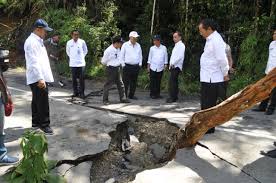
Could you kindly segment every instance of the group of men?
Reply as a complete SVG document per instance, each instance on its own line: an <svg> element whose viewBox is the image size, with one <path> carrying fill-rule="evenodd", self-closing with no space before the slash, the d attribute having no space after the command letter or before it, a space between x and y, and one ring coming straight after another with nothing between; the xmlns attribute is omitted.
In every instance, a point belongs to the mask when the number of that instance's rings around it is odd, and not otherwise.
<svg viewBox="0 0 276 183"><path fill-rule="evenodd" d="M54 80L48 58L55 63L59 60L58 53L55 49L59 40L58 35L54 35L50 40L44 41L47 31L53 31L44 20L40 19L34 23L34 30L26 41L24 45L27 69L26 73L27 77L27 84L30 85L33 94L32 105L32 125L41 129L48 134L54 133L50 127L48 95L48 88L47 83L53 82ZM201 104L201 109L203 110L214 106L226 99L226 90L229 79L229 73L232 69L232 61L230 48L225 42L222 37L217 31L216 23L211 19L205 19L200 22L198 29L202 37L206 39L205 47L200 59ZM112 44L105 50L101 63L106 66L106 81L104 85L103 102L109 104L109 91L114 83L116 84L119 91L119 96L120 102L126 103L130 102L129 99L138 100L135 94L139 72L142 66L143 57L140 44L137 42L139 35L135 30L129 33L129 41L125 42L120 36L113 37ZM178 83L178 77L182 71L185 54L185 46L182 40L182 36L180 32L176 31L173 35L173 40L175 43L170 59L168 59L167 48L161 44L161 38L158 34L153 37L153 45L150 49L148 59L148 70L150 77L150 97L153 99L161 98L160 91L160 86L164 70L168 69L170 73L168 97L167 102L176 102L178 99L179 88ZM66 48L66 52L69 58L69 65L72 71L73 89L73 97L85 98L84 91L85 87L84 80L85 58L88 52L85 41L79 38L80 34L78 30L73 30L71 34L73 38L67 42ZM275 66L275 49L276 51L275 40L270 44L270 56L267 73ZM272 95L271 102L266 114L273 114L275 107L275 89ZM258 107L259 111L265 111L269 98ZM65 85L56 73L55 76L61 86ZM215 129L210 129L207 133L213 133ZM56 72L56 64L51 67ZM276 40L275 34L273 39Z"/></svg>
<svg viewBox="0 0 276 183"><path fill-rule="evenodd" d="M107 104L109 103L108 98L108 92L112 85L116 83L119 91L120 101L128 103L130 98L135 100L139 99L135 95L137 85L137 81L140 69L142 66L143 59L141 46L137 41L139 35L135 30L129 33L129 41L124 43L123 39L117 36L113 38L113 44L108 47L105 51L102 60L102 64L106 65L107 80L104 86L103 102ZM160 94L160 89L163 72L169 64L170 75L169 86L169 97L166 101L170 103L178 101L178 77L181 71L182 70L185 52L185 46L183 42L181 33L177 31L173 35L173 39L175 43L169 63L168 62L168 57L167 48L161 44L161 38L158 34L153 37L153 44L155 45L150 48L148 59L148 70L150 77L150 97L153 99L157 99L162 98Z"/></svg>

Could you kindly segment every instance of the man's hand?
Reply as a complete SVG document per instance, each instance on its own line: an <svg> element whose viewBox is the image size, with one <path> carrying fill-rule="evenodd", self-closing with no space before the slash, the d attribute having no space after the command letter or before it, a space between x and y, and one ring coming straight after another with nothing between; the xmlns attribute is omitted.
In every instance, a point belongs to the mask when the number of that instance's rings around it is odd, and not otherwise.
<svg viewBox="0 0 276 183"><path fill-rule="evenodd" d="M150 64L148 64L147 69L148 72L150 72Z"/></svg>
<svg viewBox="0 0 276 183"><path fill-rule="evenodd" d="M41 89L45 89L46 88L46 84L44 80L40 80L39 79L38 84L37 86Z"/></svg>
<svg viewBox="0 0 276 183"><path fill-rule="evenodd" d="M166 63L164 66L164 70L167 70L168 67Z"/></svg>
<svg viewBox="0 0 276 183"><path fill-rule="evenodd" d="M229 81L230 80L229 75L225 75L227 76L224 76L224 81Z"/></svg>
<svg viewBox="0 0 276 183"><path fill-rule="evenodd" d="M229 70L230 74L234 74L235 73L235 69L231 67Z"/></svg>

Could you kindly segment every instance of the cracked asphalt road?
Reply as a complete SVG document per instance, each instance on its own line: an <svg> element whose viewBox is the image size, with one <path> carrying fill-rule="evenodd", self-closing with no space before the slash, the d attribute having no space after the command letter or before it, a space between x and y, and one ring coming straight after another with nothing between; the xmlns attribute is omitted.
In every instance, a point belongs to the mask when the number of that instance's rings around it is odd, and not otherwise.
<svg viewBox="0 0 276 183"><path fill-rule="evenodd" d="M203 182L214 183L218 182L233 183L239 182L244 183L258 182L267 183L274 183L276 179L276 159L271 159L260 154L260 151L269 151L275 149L272 143L276 141L276 115L266 116L261 113L255 113L251 111L247 111L235 117L229 122L219 127L216 133L212 135L206 135L200 142L209 148L213 154L207 149L197 145L194 149L183 149L178 151L175 159L163 167L142 172L137 175L133 183L166 183L183 182L196 183ZM115 112L136 114L158 118L166 118L180 126L188 122L189 118L195 111L199 110L199 100L196 98L190 98L184 97L180 103L168 105L162 100L158 100L154 101L150 99L147 92L139 91L138 94L140 100L134 101L130 104L120 104L116 103L118 97L115 90L110 93L110 98L115 102L108 106L101 105L102 96L92 96L88 97L86 106L73 105L67 102L72 91L67 89L51 88L51 116L54 130L56 135L49 137L49 158L62 159L75 158L84 154L89 154L99 152L108 147L110 139L108 132L114 129L118 123L125 120L125 116ZM31 127L30 108L30 90L25 84L24 73L17 70L10 70L6 75L15 100L16 110L13 116L7 119L6 124L7 141L7 146L11 154L21 157L18 139L24 130ZM89 171L82 171L76 167L68 173L69 177L74 177L78 175L80 179L72 180L73 182L82 183L89 182ZM88 93L100 90L102 86L87 82ZM87 163L87 165L80 165L81 170L87 169L91 164ZM7 167L0 167L1 176ZM92 108L100 109L104 108L113 112L98 110ZM64 172L67 167L60 171Z"/></svg>

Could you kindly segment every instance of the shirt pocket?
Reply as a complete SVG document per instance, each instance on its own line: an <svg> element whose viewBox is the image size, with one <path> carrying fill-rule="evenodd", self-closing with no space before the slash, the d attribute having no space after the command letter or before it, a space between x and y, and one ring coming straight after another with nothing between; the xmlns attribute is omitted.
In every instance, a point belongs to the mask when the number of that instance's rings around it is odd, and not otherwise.
<svg viewBox="0 0 276 183"><path fill-rule="evenodd" d="M271 56L276 57L276 47L272 48L270 50Z"/></svg>

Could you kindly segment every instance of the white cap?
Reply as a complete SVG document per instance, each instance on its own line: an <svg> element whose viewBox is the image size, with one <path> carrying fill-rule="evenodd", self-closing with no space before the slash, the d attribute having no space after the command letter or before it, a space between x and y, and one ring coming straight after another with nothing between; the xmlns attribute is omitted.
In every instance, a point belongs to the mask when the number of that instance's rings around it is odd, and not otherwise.
<svg viewBox="0 0 276 183"><path fill-rule="evenodd" d="M139 37L139 35L136 31L132 31L129 33L129 37L134 37L135 38Z"/></svg>

